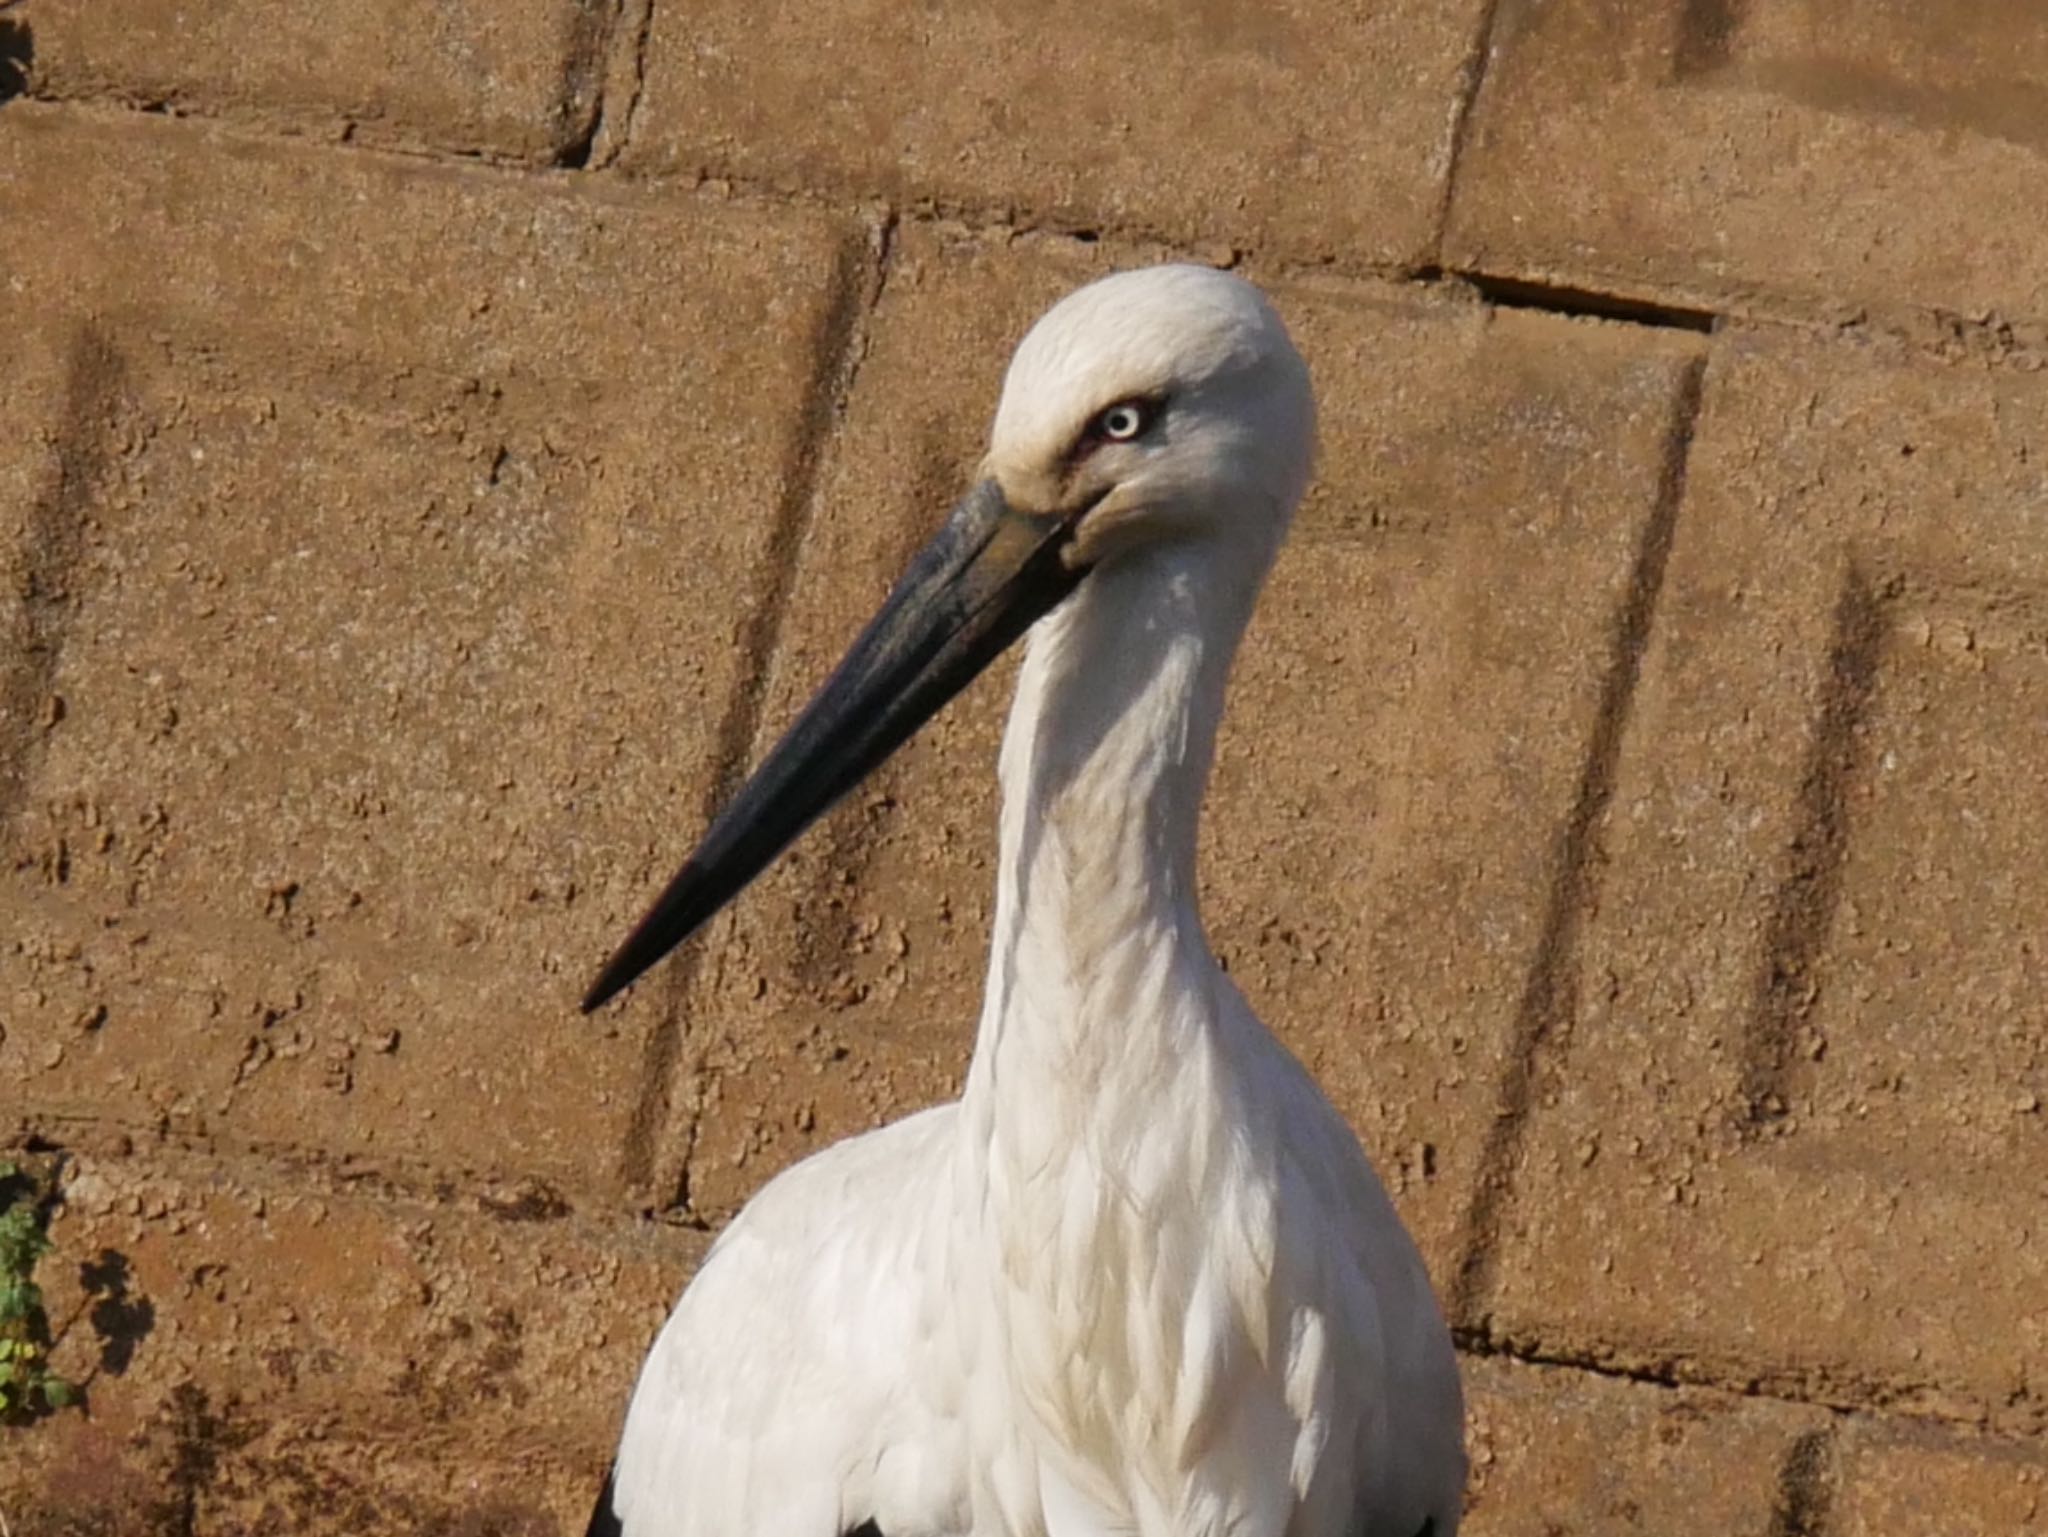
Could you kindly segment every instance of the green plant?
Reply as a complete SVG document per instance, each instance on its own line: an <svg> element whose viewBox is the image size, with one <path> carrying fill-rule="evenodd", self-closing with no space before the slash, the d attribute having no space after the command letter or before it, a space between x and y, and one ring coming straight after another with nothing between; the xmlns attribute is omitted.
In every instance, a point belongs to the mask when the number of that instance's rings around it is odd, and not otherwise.
<svg viewBox="0 0 2048 1537"><path fill-rule="evenodd" d="M0 1213L0 1421L17 1423L66 1406L75 1398L74 1386L48 1369L49 1328L40 1289L32 1278L37 1262L51 1248L38 1207L32 1198L21 1197ZM21 1173L14 1163L0 1161L0 1183L12 1181Z"/></svg>

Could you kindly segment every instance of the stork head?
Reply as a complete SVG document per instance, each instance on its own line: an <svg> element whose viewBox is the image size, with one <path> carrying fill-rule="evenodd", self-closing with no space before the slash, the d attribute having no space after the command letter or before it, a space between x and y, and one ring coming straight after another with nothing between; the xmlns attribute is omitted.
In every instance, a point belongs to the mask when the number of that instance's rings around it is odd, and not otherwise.
<svg viewBox="0 0 2048 1537"><path fill-rule="evenodd" d="M1232 274L1192 265L1169 265L1115 274L1072 293L1051 309L1023 339L1008 370L984 470L1014 510L1057 520L1066 531L1065 563L1084 571L1133 548L1163 540L1210 540L1238 555L1273 549L1305 487L1314 448L1314 408L1307 369L1276 313L1258 289Z"/></svg>
<svg viewBox="0 0 2048 1537"><path fill-rule="evenodd" d="M591 1010L621 990L716 912L813 821L878 765L1038 619L1062 603L1094 570L1168 543L1214 554L1249 587L1264 573L1306 484L1313 452L1314 414L1308 371L1266 298L1242 279L1203 267L1173 265L1116 274L1080 289L1057 304L1028 332L1010 364L981 476L918 556L823 687L711 826L694 853L599 975L583 1002Z"/></svg>

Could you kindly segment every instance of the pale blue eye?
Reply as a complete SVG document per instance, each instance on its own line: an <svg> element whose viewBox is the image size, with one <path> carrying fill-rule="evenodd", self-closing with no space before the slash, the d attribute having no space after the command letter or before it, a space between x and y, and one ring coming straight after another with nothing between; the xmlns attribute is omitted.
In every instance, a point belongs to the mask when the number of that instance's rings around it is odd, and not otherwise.
<svg viewBox="0 0 2048 1537"><path fill-rule="evenodd" d="M1101 436L1112 441L1129 441L1139 436L1146 426L1146 414L1140 403L1126 402L1110 407L1098 419Z"/></svg>

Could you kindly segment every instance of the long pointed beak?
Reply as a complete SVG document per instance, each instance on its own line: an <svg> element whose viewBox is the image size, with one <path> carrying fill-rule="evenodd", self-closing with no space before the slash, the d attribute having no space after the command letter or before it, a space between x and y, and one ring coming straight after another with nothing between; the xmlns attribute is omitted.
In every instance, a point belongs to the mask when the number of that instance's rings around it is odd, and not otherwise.
<svg viewBox="0 0 2048 1537"><path fill-rule="evenodd" d="M622 991L717 912L814 821L871 772L1080 582L1085 570L1070 570L1063 556L1078 518L1030 515L1011 508L994 480L983 480L958 503L937 535L920 553L815 697L708 829L698 847L597 977L581 1005L589 1013Z"/></svg>

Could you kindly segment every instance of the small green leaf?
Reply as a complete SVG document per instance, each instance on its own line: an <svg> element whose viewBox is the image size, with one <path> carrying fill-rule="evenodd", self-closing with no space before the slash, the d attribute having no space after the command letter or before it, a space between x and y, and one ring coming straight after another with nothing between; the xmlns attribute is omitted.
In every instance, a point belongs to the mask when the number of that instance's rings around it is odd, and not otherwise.
<svg viewBox="0 0 2048 1537"><path fill-rule="evenodd" d="M43 1226L43 1215L31 1201L18 1199L0 1213L0 1420L13 1423L61 1408L79 1400L78 1388L48 1371L48 1351L42 1342L49 1329L42 1292L32 1278L38 1261L54 1248ZM13 1160L0 1160L0 1180L12 1178L20 1172Z"/></svg>

